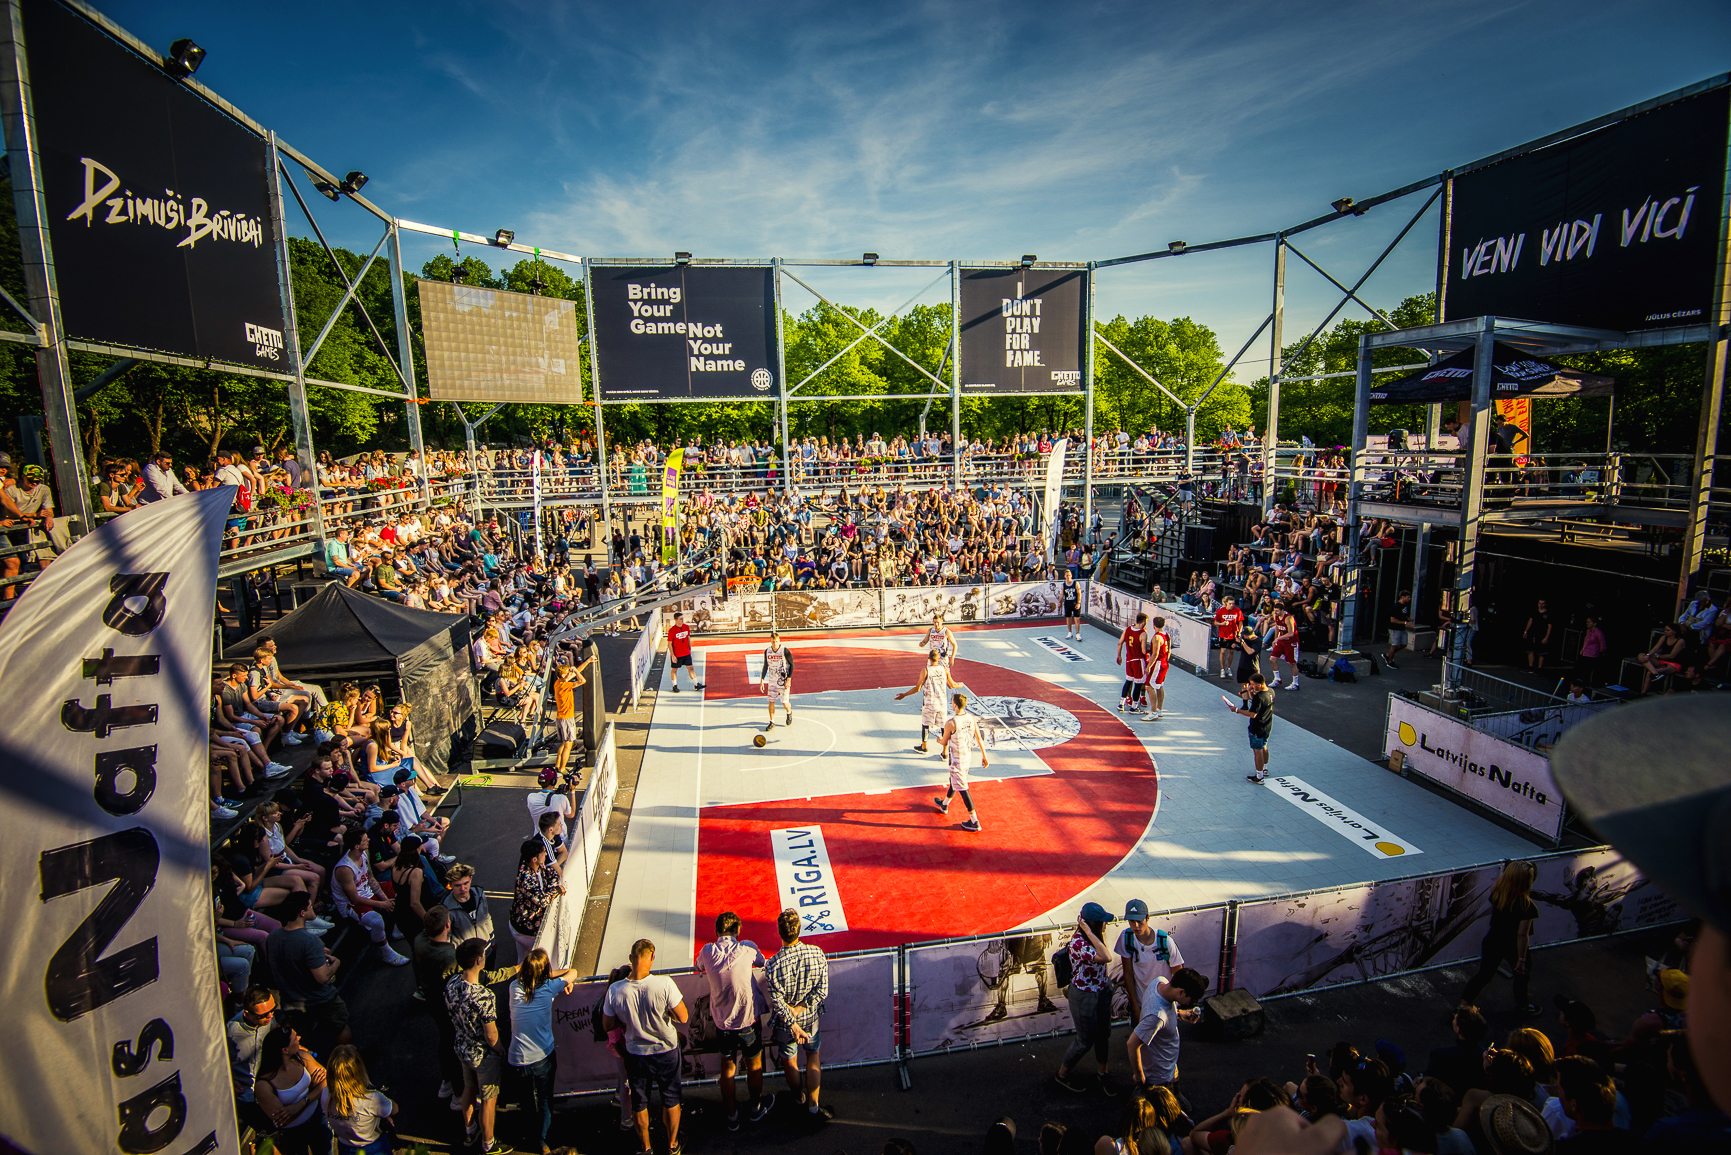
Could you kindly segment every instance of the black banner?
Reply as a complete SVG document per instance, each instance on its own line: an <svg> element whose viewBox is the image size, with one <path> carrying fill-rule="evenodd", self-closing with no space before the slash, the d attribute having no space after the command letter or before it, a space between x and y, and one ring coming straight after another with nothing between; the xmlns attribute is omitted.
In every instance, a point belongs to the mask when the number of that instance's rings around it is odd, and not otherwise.
<svg viewBox="0 0 1731 1155"><path fill-rule="evenodd" d="M1722 89L1673 103L1583 136L1456 178L1444 295L1444 319L1491 315L1627 331L1703 324L1709 320L1717 261L1727 139L1728 90Z"/></svg>
<svg viewBox="0 0 1731 1155"><path fill-rule="evenodd" d="M1082 330L1087 269L1001 268L962 269L960 291L962 324L959 364L962 394L1024 393L1080 390L1085 353Z"/></svg>
<svg viewBox="0 0 1731 1155"><path fill-rule="evenodd" d="M74 338L287 371L274 236L269 217L267 142L79 15L52 0L25 0L24 22L49 230L67 335Z"/></svg>
<svg viewBox="0 0 1731 1155"><path fill-rule="evenodd" d="M594 313L598 387L603 401L764 398L777 396L773 269L767 266L676 265L653 267L591 266L590 275Z"/></svg>

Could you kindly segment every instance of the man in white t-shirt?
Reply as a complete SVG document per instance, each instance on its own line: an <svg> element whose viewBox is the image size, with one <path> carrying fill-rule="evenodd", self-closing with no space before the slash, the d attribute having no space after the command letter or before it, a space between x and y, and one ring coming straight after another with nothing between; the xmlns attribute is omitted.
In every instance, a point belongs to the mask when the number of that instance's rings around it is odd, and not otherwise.
<svg viewBox="0 0 1731 1155"><path fill-rule="evenodd" d="M1122 959L1120 979L1127 993L1131 1021L1140 1022L1143 993L1153 981L1169 978L1185 962L1176 942L1168 932L1156 929L1149 920L1148 906L1144 900L1134 899L1127 903L1124 917L1129 926L1118 936L1114 951Z"/></svg>
<svg viewBox="0 0 1731 1155"><path fill-rule="evenodd" d="M669 1150L678 1151L681 1095L679 1040L676 1025L690 1021L679 989L669 976L652 974L656 948L649 939L638 940L631 949L632 975L610 985L602 1003L605 1029L623 1029L627 1075L637 1137L642 1151L653 1151L649 1132L648 1099L652 1087L660 1094Z"/></svg>
<svg viewBox="0 0 1731 1155"><path fill-rule="evenodd" d="M1179 967L1169 979L1159 979L1145 991L1143 1013L1126 1043L1137 1086L1171 1086L1176 1091L1180 1042L1178 1022L1199 1022L1200 1012L1192 1009L1207 991L1207 980L1193 968Z"/></svg>
<svg viewBox="0 0 1731 1155"><path fill-rule="evenodd" d="M530 791L527 796L527 807L531 821L533 834L541 833L540 823L542 815L550 811L557 812L562 816L559 832L568 846L570 839L569 823L576 812L576 781L574 775L563 794L555 787Z"/></svg>

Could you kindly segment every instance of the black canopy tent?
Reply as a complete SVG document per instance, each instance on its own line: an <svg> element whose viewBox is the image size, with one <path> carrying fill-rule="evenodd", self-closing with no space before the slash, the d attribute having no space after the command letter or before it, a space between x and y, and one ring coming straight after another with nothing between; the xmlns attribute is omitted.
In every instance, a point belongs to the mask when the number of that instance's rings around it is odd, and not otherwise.
<svg viewBox="0 0 1731 1155"><path fill-rule="evenodd" d="M245 661L265 638L276 640L279 664L286 675L317 682L395 677L410 709L421 757L430 771L443 775L459 751L466 751L475 737L478 700L469 652L471 619L467 615L439 613L405 607L357 592L340 583L330 583L301 607L231 648L225 656Z"/></svg>
<svg viewBox="0 0 1731 1155"><path fill-rule="evenodd" d="M1565 368L1497 341L1493 349L1492 400L1534 399L1613 396L1614 378ZM1383 385L1373 387L1368 394L1370 404L1403 404L1470 401L1472 396L1474 350L1469 347L1430 367Z"/></svg>

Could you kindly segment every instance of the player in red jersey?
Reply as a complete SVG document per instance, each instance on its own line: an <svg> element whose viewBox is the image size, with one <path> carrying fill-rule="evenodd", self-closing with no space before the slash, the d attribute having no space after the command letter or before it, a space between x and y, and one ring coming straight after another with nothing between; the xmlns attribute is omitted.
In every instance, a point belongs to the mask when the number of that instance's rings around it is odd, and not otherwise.
<svg viewBox="0 0 1731 1155"><path fill-rule="evenodd" d="M1171 655L1171 639L1165 631L1165 617L1155 617L1152 622L1153 629L1151 657L1153 697L1150 720L1162 718L1164 706L1164 683L1168 675Z"/></svg>
<svg viewBox="0 0 1731 1155"><path fill-rule="evenodd" d="M683 621L683 611L675 611L674 616L674 623L667 631L669 650L672 657L672 690L679 693L678 674L681 667L685 668L696 689L700 690L704 689L704 683L696 681L693 664L691 640L692 629Z"/></svg>
<svg viewBox="0 0 1731 1155"><path fill-rule="evenodd" d="M1237 640L1244 623L1245 613L1237 607L1234 596L1227 596L1222 599L1222 606L1212 615L1217 639L1217 647L1221 654L1221 678L1231 678L1234 672L1231 662L1226 655L1237 648Z"/></svg>
<svg viewBox="0 0 1731 1155"><path fill-rule="evenodd" d="M1126 627L1120 636L1115 654L1115 663L1124 665L1126 678L1121 693L1120 712L1135 712L1146 708L1146 688L1150 672L1149 663L1151 644L1147 628L1148 617L1147 613L1138 613L1133 625Z"/></svg>

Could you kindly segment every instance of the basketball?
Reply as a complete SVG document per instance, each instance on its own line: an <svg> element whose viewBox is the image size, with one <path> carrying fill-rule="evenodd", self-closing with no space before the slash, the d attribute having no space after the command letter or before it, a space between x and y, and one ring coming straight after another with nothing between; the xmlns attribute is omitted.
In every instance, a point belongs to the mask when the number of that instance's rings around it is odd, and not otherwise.
<svg viewBox="0 0 1731 1155"><path fill-rule="evenodd" d="M753 744L757 747L761 748L765 746L767 742L766 736L760 733L753 737Z"/></svg>

